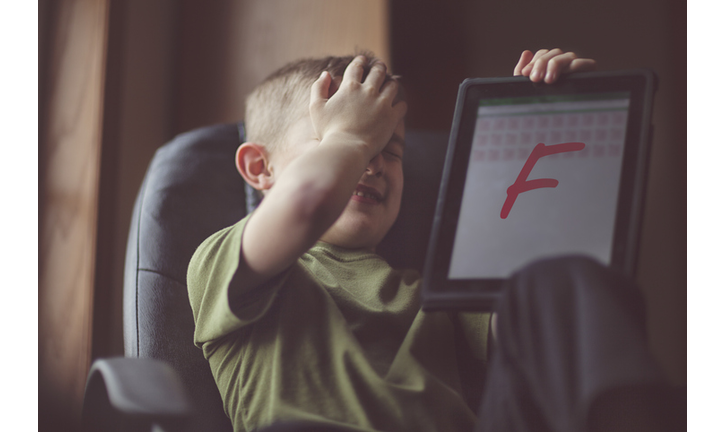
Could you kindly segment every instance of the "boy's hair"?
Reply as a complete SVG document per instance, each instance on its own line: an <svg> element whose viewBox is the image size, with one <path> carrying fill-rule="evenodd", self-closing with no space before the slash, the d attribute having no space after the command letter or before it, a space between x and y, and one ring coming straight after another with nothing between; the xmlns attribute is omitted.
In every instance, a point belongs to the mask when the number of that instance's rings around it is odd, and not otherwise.
<svg viewBox="0 0 724 432"><path fill-rule="evenodd" d="M308 58L295 61L284 66L270 75L258 85L254 89L246 98L245 117L246 141L261 144L269 151L279 149L290 126L309 113L309 107L311 86L320 76L323 71L328 71L333 77L341 77L347 66L356 56L329 56L322 58ZM371 52L360 52L367 60L364 70L365 78L376 58ZM404 100L404 95L400 86L396 100ZM386 81L400 78L390 74L388 69Z"/></svg>

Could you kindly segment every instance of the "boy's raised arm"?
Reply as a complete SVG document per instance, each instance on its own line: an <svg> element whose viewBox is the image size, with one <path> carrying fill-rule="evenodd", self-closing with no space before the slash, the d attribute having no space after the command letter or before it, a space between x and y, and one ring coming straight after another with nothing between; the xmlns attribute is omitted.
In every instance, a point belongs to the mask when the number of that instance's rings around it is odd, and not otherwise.
<svg viewBox="0 0 724 432"><path fill-rule="evenodd" d="M363 80L364 57L358 56L347 67L338 90L330 98L329 93L332 77L325 71L311 88L310 114L293 126L308 138L302 142L290 142L282 151L292 152L292 160L285 166L270 167L268 193L247 222L242 239L242 255L250 272L246 280L252 286L262 283L283 271L311 247L332 225L344 210L369 163L389 142L395 128L404 116L407 107L404 102L395 102L398 84L394 81L385 82L386 67L381 61L373 65L367 77Z"/></svg>

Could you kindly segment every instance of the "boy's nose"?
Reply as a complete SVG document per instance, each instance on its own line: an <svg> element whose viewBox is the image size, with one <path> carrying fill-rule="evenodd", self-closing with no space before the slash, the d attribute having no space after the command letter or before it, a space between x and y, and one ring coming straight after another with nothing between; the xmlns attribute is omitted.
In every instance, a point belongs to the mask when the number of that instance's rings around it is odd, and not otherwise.
<svg viewBox="0 0 724 432"><path fill-rule="evenodd" d="M384 168L384 156L380 153L375 156L375 157L371 159L367 167L366 172L369 175L378 175L382 173Z"/></svg>

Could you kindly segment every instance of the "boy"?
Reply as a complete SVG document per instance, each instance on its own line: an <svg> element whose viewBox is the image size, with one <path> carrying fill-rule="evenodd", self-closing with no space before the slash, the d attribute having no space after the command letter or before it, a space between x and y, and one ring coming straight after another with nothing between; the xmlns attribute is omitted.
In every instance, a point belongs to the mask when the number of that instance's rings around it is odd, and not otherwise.
<svg viewBox="0 0 724 432"><path fill-rule="evenodd" d="M366 431L470 431L478 420L463 394L480 391L461 382L459 366L470 361L483 365L488 357L488 314L422 313L419 309L419 276L416 272L393 270L373 251L397 218L403 186L404 128L405 102L396 79L388 74L384 63L369 56L300 61L287 66L268 77L247 99L247 140L237 151L236 166L246 182L265 195L256 212L206 240L193 256L188 275L189 295L196 322L195 341L208 360L235 431L253 430L282 421L311 422L313 430ZM527 372L503 373L512 363L498 359L489 388L501 389L503 404L486 393L481 418L492 426L496 417L509 418L522 430L543 430L560 412L570 430L580 430L595 413L570 401L573 391L558 397L564 409L546 407L526 395L538 391L527 382L511 382ZM513 73L529 76L534 81L554 82L561 73L593 68L593 61L557 50L523 53ZM470 346L466 354L457 353L454 341L461 333ZM500 349L509 356L517 334L512 333ZM636 369L635 378L653 382L657 379ZM590 268L590 262L576 264L580 268ZM554 359L553 363L562 367L568 363ZM544 394L554 388L543 384ZM501 431L512 428L498 423Z"/></svg>

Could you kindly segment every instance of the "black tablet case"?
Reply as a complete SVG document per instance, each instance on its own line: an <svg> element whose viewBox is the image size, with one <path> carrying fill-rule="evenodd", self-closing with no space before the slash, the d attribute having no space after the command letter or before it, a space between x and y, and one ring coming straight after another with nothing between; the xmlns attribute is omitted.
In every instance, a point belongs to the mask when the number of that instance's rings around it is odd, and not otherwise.
<svg viewBox="0 0 724 432"><path fill-rule="evenodd" d="M428 310L450 309L467 310L490 310L502 288L503 278L451 280L448 276L456 225L463 193L461 167L467 166L474 127L470 123L477 114L477 100L483 98L522 97L528 95L548 95L584 93L594 91L615 91L622 88L637 87L629 111L628 123L615 226L611 266L631 275L635 273L640 226L642 218L649 151L652 134L651 120L654 94L657 86L657 78L654 72L648 69L622 71L579 73L563 77L555 84L533 83L526 77L467 79L460 85L438 200L424 271L423 288L423 309Z"/></svg>

